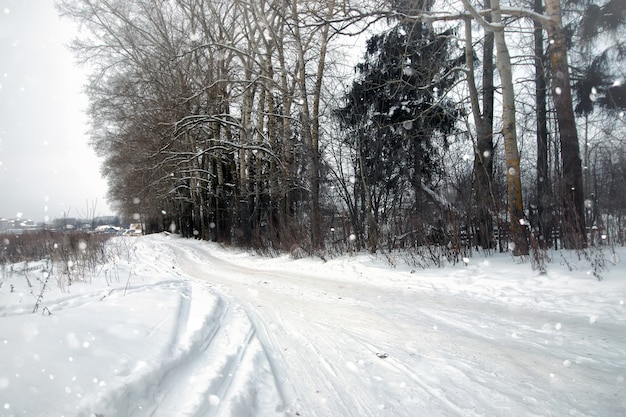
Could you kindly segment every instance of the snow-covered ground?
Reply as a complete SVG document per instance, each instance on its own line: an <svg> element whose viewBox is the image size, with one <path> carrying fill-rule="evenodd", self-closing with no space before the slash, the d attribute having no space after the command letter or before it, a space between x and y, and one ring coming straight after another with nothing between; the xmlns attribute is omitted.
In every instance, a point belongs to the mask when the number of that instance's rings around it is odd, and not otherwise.
<svg viewBox="0 0 626 417"><path fill-rule="evenodd" d="M210 243L162 235L137 238L116 237L120 256L86 281L62 289L52 280L35 314L33 310L44 277L40 271L27 272L32 288L23 273L5 274L0 283L0 416L335 416L339 417L388 416L603 416L626 416L626 265L618 263L598 281L589 271L589 264L572 253L554 253L546 275L540 275L529 266L503 254L487 258L478 255L464 264L437 269L417 270L361 255L324 261L317 259L263 258Z"/></svg>

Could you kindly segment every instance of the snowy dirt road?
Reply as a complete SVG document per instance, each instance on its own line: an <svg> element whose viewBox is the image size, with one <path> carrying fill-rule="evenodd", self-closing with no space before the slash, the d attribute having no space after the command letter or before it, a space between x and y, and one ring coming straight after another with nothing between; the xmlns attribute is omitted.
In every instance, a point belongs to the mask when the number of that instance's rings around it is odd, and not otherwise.
<svg viewBox="0 0 626 417"><path fill-rule="evenodd" d="M329 259L266 258L211 243L160 234L138 238L121 237L111 241L112 260L87 279L64 287L62 274L46 282L42 263L29 273L22 264L3 271L0 281L0 417L28 416L99 417L471 417L548 416L623 417L626 413L626 266L617 262L599 283L575 253L554 253L547 275L538 275L528 264L505 255L475 256L462 264L416 271L398 261L397 267L365 254Z"/></svg>
<svg viewBox="0 0 626 417"><path fill-rule="evenodd" d="M214 247L191 240L172 239L167 243L175 255L176 267L193 279L209 282L228 303L244 306L267 359L282 401L286 415L330 416L622 416L626 408L624 389L626 334L623 310L609 310L607 316L622 320L600 320L551 300L551 289L536 288L536 295L518 293L518 288L493 290L498 296L482 297L464 290L454 291L420 283L420 272L403 274L395 271L377 277L386 270L347 268L343 265L302 264L306 269L283 268L280 264L259 266L242 258L214 255ZM445 272L457 274L456 283L470 281L484 272L477 269L454 269ZM536 279L527 264L522 266L529 279ZM486 263L484 269L494 269Z"/></svg>

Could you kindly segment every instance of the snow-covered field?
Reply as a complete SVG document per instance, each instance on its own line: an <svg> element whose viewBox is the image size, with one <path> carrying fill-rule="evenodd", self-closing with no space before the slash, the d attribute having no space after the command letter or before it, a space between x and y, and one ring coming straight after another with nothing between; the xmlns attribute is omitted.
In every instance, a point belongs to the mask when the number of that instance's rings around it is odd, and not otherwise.
<svg viewBox="0 0 626 417"><path fill-rule="evenodd" d="M618 263L598 281L589 271L589 264L572 253L554 253L545 277L507 255L471 258L467 264L420 271L399 265L393 269L382 260L363 255L324 261L317 259L263 258L210 243L162 235L116 239L122 256L87 281L63 288L50 281L37 313L32 313L43 275L36 271L28 271L32 289L23 273L4 274L0 289L0 416L335 416L339 417L388 416L578 416L626 416L626 265Z"/></svg>

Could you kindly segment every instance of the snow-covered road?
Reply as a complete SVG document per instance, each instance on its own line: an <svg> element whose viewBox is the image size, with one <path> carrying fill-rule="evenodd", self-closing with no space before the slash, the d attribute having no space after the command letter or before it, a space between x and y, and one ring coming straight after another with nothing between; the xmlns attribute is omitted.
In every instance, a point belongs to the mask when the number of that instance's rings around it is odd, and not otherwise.
<svg viewBox="0 0 626 417"><path fill-rule="evenodd" d="M361 255L330 260L277 258L269 259L195 240L160 235L120 240L121 251L129 261L106 266L92 282L47 290L42 305L50 314L33 314L28 288L19 273L3 279L0 295L0 416L179 416L200 417L328 416L332 417L399 416L457 417L476 416L555 416L620 417L626 414L625 378L626 374L626 268L618 263L599 283L575 256L550 264L546 277L507 256L474 257L465 265L415 271L405 266L390 267L386 262Z"/></svg>
<svg viewBox="0 0 626 417"><path fill-rule="evenodd" d="M179 267L190 277L209 282L231 303L244 305L270 362L279 391L286 395L286 413L317 416L535 416L585 415L590 416L620 416L626 409L623 379L626 354L626 328L623 322L615 323L591 320L586 316L497 302L416 285L420 274L390 274L390 278L371 276L361 280L357 270L350 277L319 265L316 270L278 269L261 269L213 255L212 247L192 241L173 240L172 249Z"/></svg>

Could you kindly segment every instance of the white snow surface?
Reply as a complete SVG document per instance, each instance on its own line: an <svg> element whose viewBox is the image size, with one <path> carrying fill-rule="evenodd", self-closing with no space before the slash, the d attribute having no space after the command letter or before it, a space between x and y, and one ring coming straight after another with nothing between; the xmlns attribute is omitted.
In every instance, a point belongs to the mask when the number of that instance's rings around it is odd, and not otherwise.
<svg viewBox="0 0 626 417"><path fill-rule="evenodd" d="M591 273L589 264L571 252L553 252L546 276L532 270L531 265L506 255L477 255L457 265L421 270L364 254L328 259L265 258L212 243L163 235L116 238L110 244L120 245L119 258L95 272L93 277L64 288L50 281L36 314L32 312L44 278L40 271L4 273L0 288L0 416L236 416L393 416L462 417L483 416L626 416L626 267L607 249L606 256L616 262L599 282ZM616 256L626 255L621 247Z"/></svg>

